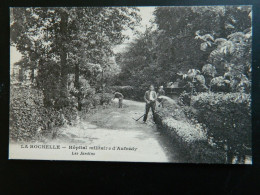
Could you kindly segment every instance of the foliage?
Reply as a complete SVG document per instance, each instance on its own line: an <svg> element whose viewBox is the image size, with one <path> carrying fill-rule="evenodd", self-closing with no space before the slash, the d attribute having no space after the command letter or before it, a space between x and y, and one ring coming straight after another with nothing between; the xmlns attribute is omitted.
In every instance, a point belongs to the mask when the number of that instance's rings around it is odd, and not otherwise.
<svg viewBox="0 0 260 195"><path fill-rule="evenodd" d="M110 104L111 101L114 96L113 94L109 93L103 93L99 96L101 96L101 103L102 105L106 105Z"/></svg>
<svg viewBox="0 0 260 195"><path fill-rule="evenodd" d="M194 115L188 117L187 114L192 112L185 109L191 109L191 107L181 107L173 100L168 97L165 101L163 108L158 108L156 114L156 121L159 126L159 130L160 130L164 133L166 133L175 145L177 147L181 148L181 155L185 158L185 162L202 163L221 163L225 162L225 153L217 148L209 142L206 129L204 124L200 123L196 120L194 120Z"/></svg>
<svg viewBox="0 0 260 195"><path fill-rule="evenodd" d="M113 56L113 46L122 42L127 37L121 31L131 28L132 29L140 19L137 14L138 8L109 7L103 8L99 7L79 8L49 8L11 8L11 15L12 20L10 32L11 38L11 44L15 46L29 62L26 67L38 73L36 79L37 87L44 92L46 106L50 106L53 99L61 99L62 103L69 97L68 88L68 74L75 74L75 89L80 90L79 77L83 76L87 79L93 87L98 89L115 72L116 64L111 59ZM53 88L49 92L44 88ZM53 93L57 97L51 97Z"/></svg>
<svg viewBox="0 0 260 195"><path fill-rule="evenodd" d="M58 110L52 107L44 108L43 99L43 94L36 89L29 87L13 86L11 87L10 110L10 139L18 141L32 141L37 139L37 136L42 135L48 133L53 133L54 129L59 126L66 124L71 124L73 120L75 120L77 116L77 110L72 107L64 107Z"/></svg>
<svg viewBox="0 0 260 195"><path fill-rule="evenodd" d="M210 93L212 100L219 99L220 103L205 102L196 107L177 112L177 108L171 110L169 105L157 113L161 122L167 118L169 120L165 128L171 129L171 132L181 132L179 129L176 131L175 126L170 122L176 123L181 117L176 120L176 116L191 114L187 121L191 121L193 117L201 120L197 122L192 121L193 124L204 122L208 128L207 142L197 142L198 149L187 147L192 151L198 155L202 150L204 154L209 153L210 158L219 157L223 163L224 158L223 153L225 152L222 146L215 147L211 140L212 132L220 129L226 132L222 134L230 137L234 133L234 139L229 142L229 147L236 147L235 151L243 151L240 146L237 146L239 135L244 136L245 140L250 134L248 131L249 122L248 114L250 111L249 106L244 104L248 99L243 102L234 102L231 98L241 97L241 93L248 98L250 98L251 68L251 47L252 43L251 20L251 6L203 6L201 7L183 7L179 8L163 7L156 8L154 14L154 23L157 28L149 28L132 43L130 43L126 52L118 54L116 60L122 70L116 82L119 85L129 85L134 87L134 93L139 95L141 99L145 90L153 83L157 86L162 85L166 86L167 82L174 81L181 76L181 83L185 90L180 97L180 105L186 108L194 97L199 97L209 91L229 93L220 95L216 93ZM229 124L241 117L245 118L240 125L236 120L236 125L244 126L247 130L241 133L242 127L237 130ZM223 117L232 118L226 128L221 121L228 121ZM218 124L214 127L208 125L209 121L213 124ZM245 112L237 111L238 108ZM208 150L208 145L213 148ZM220 140L226 140L223 136ZM180 125L181 129L185 125ZM204 151L202 147L207 147ZM181 136L176 135L177 139ZM232 94L229 92L237 92ZM206 117L210 116L210 120ZM199 110L197 114L196 109Z"/></svg>
<svg viewBox="0 0 260 195"><path fill-rule="evenodd" d="M213 65L207 67L208 70L212 69L212 67L216 67L217 71L213 71L218 73L216 78L212 75L210 75L212 79L210 85L213 85L212 90L217 92L222 91L232 91L234 92L239 91L243 91L249 93L251 86L250 82L251 80L251 54L252 36L251 27L241 32L236 32L231 34L227 36L227 39L223 38L217 38L212 44L216 45L212 51L209 56L209 60ZM204 66L204 73L206 70Z"/></svg>
<svg viewBox="0 0 260 195"><path fill-rule="evenodd" d="M225 79L223 76L218 76L220 77L216 77L212 79L210 83L211 89L212 91L217 92L230 92L230 86L229 88L230 81Z"/></svg>
<svg viewBox="0 0 260 195"><path fill-rule="evenodd" d="M171 117L175 119L176 120L185 120L185 115L183 111L179 105L172 99L166 96L161 96L161 98L163 102L163 107L159 107L158 106L157 111L160 112L160 116L163 118Z"/></svg>
<svg viewBox="0 0 260 195"><path fill-rule="evenodd" d="M209 64L207 64L202 67L202 72L203 74L208 76L215 77L216 73L217 75L216 69L213 65Z"/></svg>
<svg viewBox="0 0 260 195"><path fill-rule="evenodd" d="M182 75L182 85L184 85L184 89L188 92L194 93L195 92L204 92L208 90L208 89L206 85L204 76L203 76L199 70L195 69L189 69L187 73L185 74L178 73L180 74L178 75Z"/></svg>
<svg viewBox="0 0 260 195"><path fill-rule="evenodd" d="M11 94L10 123L10 137L21 141L34 139L39 132L50 131L61 125L70 124L78 117L78 110L87 111L91 108L96 108L99 104L108 105L113 97L112 91L120 91L125 97L141 100L150 84L164 85L181 77L180 82L185 91L179 96L179 105L174 101L166 97L163 108L158 108L156 114L157 122L162 125L173 139L185 148L193 159L197 158L204 162L223 162L223 153L227 151L228 163L235 155L242 158L251 152L251 114L250 109L252 36L251 21L251 8L247 6L204 6L200 7L157 7L154 12L153 28L147 28L144 33L139 33L136 39L129 44L125 52L114 55L112 46L122 43L126 36L121 32L128 28L132 29L139 21L136 8L111 7L103 8L11 8L11 27L10 31L11 43L23 54L23 59L17 64L24 69L31 71L31 81L33 85L25 89L23 84L11 87ZM20 80L24 81L22 73Z"/></svg>
<svg viewBox="0 0 260 195"><path fill-rule="evenodd" d="M240 91L243 92L250 93L251 87L251 76L250 72L251 70L250 65L251 55L250 57L251 49L251 33L250 28L246 34L241 32L234 33L228 36L229 40L221 38L216 39L215 42L217 45L215 49L210 53L209 60L216 65L207 64L202 67L202 75L200 75L200 71L195 69L190 69L187 74L182 74L183 80L188 78L189 80L187 91L190 91L188 87L197 89L196 91L201 92L206 91L207 85L211 91L216 92L236 92ZM191 77L194 83L195 79L199 80L202 85L202 90L198 90L195 84L191 82ZM210 41L214 38L211 35ZM219 69L217 73L216 67ZM200 39L204 39L203 37Z"/></svg>
<svg viewBox="0 0 260 195"><path fill-rule="evenodd" d="M220 149L227 151L228 158L229 164L235 155L244 158L246 154L250 155L251 143L251 97L249 94L241 93L201 93L198 95L192 97L192 106L197 110L196 114L199 122L203 122L207 127L208 131L208 136L213 138L213 140L217 145Z"/></svg>
<svg viewBox="0 0 260 195"><path fill-rule="evenodd" d="M129 44L127 51L117 54L116 61L120 66L122 71L118 77L116 83L118 85L129 85L134 87L135 93L142 97L144 92L151 83L157 86L164 85L171 81L175 81L179 73L186 73L193 69L203 71L198 74L197 91L204 92L210 87L210 81L215 77L224 76L225 72L224 64L235 64L235 67L240 67L247 71L242 73L247 77L250 83L251 47L251 36L250 32L251 22L251 10L250 6L218 6L216 7L206 6L200 7L180 7L176 8L166 7L156 7L154 14L154 19L153 23L156 28L148 28L144 33L139 35L135 41ZM188 81L186 91L191 90L193 83ZM231 56L229 50L233 52ZM221 58L217 57L221 54Z"/></svg>
<svg viewBox="0 0 260 195"><path fill-rule="evenodd" d="M187 120L186 116L181 107L172 99L165 96L164 97L164 103L162 108L157 108L157 119L159 116L160 120L160 123L164 126L166 126L176 133L178 137L180 137L185 142L191 143L196 140L202 140L206 139L205 135L203 132L203 128L199 125L201 124L192 124L191 121Z"/></svg>
<svg viewBox="0 0 260 195"><path fill-rule="evenodd" d="M252 33L250 28L245 30L245 32L236 32L231 34L227 36L227 39L223 38L220 38L216 39L214 43L215 43L216 47L211 53L209 57L209 61L216 65L220 62L224 66L223 68L225 68L233 73L233 75L238 74L244 74L249 75L250 68L251 62L251 45ZM229 64L236 64L236 66L231 68L231 67L224 67L226 66L229 66ZM221 71L220 74L222 73Z"/></svg>
<svg viewBox="0 0 260 195"><path fill-rule="evenodd" d="M210 82L212 79L212 78L216 77L214 76L218 74L217 73L215 66L214 66L210 64L207 64L203 66L202 69L202 74L203 74L205 78L205 82L206 86L210 86Z"/></svg>
<svg viewBox="0 0 260 195"><path fill-rule="evenodd" d="M186 142L190 144L191 144L196 141L206 140L206 138L205 134L201 130L202 128L198 125L199 126L194 126L189 123L181 121L176 120L172 118L164 118L162 122L164 126L168 126L167 127L172 129L177 135L179 137L184 140L181 142Z"/></svg>
<svg viewBox="0 0 260 195"><path fill-rule="evenodd" d="M134 90L134 94L136 94L136 99L143 99L144 92L148 89L149 85L153 83L158 84L162 81L161 77L164 72L160 71L160 69L155 62L152 56L154 49L153 49L156 45L156 41L154 35L151 30L152 29L147 29L144 34L140 34L138 39L133 42L129 44L129 50L125 53L121 53L117 54L116 58L116 62L120 65L122 71L118 76L115 82L115 85L128 86L132 86Z"/></svg>
<svg viewBox="0 0 260 195"><path fill-rule="evenodd" d="M21 75L19 86L15 86L15 96L17 92L19 97L14 96L15 103L11 101L11 106L18 105L20 106L12 112L12 133L20 132L26 125L31 139L35 135L36 127L47 129L48 125L43 125L40 123L55 123L51 126L58 126L67 123L69 124L77 118L77 109L87 111L91 108L101 104L108 104L112 98L111 94L103 93L105 86L111 82L111 78L119 72L119 68L114 59L113 46L121 43L128 37L121 32L128 29L133 29L139 20L138 12L138 8L112 7L93 7L79 8L69 7L65 8L47 7L41 7L21 8L10 8L11 18L10 31L11 43L23 56L22 60L16 64L21 67L23 71ZM31 84L24 92L20 93L16 91L22 90L25 85L23 73L30 69ZM42 105L31 107L23 103L26 98L42 102ZM20 139L21 133L16 137ZM37 93L42 94L37 97ZM31 123L28 122L33 119Z"/></svg>
<svg viewBox="0 0 260 195"><path fill-rule="evenodd" d="M183 91L180 95L178 99L179 106L180 105L184 105L182 106L187 105L189 106L190 105L191 97L191 93L189 93L185 91Z"/></svg>
<svg viewBox="0 0 260 195"><path fill-rule="evenodd" d="M107 91L111 93L118 92L122 93L125 99L126 98L132 98L134 99L135 97L134 90L132 86L112 86L108 88Z"/></svg>
<svg viewBox="0 0 260 195"><path fill-rule="evenodd" d="M251 155L251 120L250 103L251 105L250 95L242 93L200 93L196 96L192 96L192 106L186 106L184 105L180 107L174 103L171 107L168 105L164 108L157 109L156 116L157 123L163 127L159 129L164 130L174 142L179 144L186 156L191 162L232 163L232 161L235 156L242 161L244 161L246 155Z"/></svg>

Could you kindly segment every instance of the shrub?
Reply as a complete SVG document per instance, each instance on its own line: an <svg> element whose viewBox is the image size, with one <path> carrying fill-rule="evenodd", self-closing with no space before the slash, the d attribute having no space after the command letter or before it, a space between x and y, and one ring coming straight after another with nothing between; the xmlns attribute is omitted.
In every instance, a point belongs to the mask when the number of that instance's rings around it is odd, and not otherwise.
<svg viewBox="0 0 260 195"><path fill-rule="evenodd" d="M181 154L188 162L199 163L197 162L206 163L224 163L224 157L223 152L209 143L207 134L204 125L194 120L189 120L189 117L186 117L185 111L184 107L180 107L173 99L169 98L164 98L164 108L158 108L155 115L156 119L156 123L159 125L159 129L164 132L169 136L173 143L177 144L180 149L181 147Z"/></svg>
<svg viewBox="0 0 260 195"><path fill-rule="evenodd" d="M181 73L182 77L182 78L181 82L186 92L204 92L208 90L208 87L206 86L206 82L205 78L201 73L199 70L195 69L191 69L185 74Z"/></svg>
<svg viewBox="0 0 260 195"><path fill-rule="evenodd" d="M167 117L162 120L163 127L164 126L166 126L176 133L176 135L182 139L182 142L187 142L185 143L191 144L196 141L205 140L206 140L206 137L200 125L194 125L182 120L177 120L172 117Z"/></svg>
<svg viewBox="0 0 260 195"><path fill-rule="evenodd" d="M170 98L166 98L168 99L164 99L164 107L162 108L158 108L156 114L160 124L165 127L167 127L170 131L174 131L174 132L178 138L178 139L183 140L180 142L185 142L188 144L192 144L192 142L206 139L206 137L204 133L200 124L192 124L191 121L187 120L187 119L183 110L175 101Z"/></svg>
<svg viewBox="0 0 260 195"><path fill-rule="evenodd" d="M187 91L185 91L181 93L178 100L178 103L183 106L186 105L190 105L191 98L191 94L186 92Z"/></svg>
<svg viewBox="0 0 260 195"><path fill-rule="evenodd" d="M206 76L216 77L214 76L217 74L215 66L214 66L210 64L207 64L203 66L202 69L202 73Z"/></svg>
<svg viewBox="0 0 260 195"><path fill-rule="evenodd" d="M111 99L115 96L111 93L102 93L101 96L101 105L107 104L111 104L109 103L113 100Z"/></svg>
<svg viewBox="0 0 260 195"><path fill-rule="evenodd" d="M160 96L161 101L163 105L163 107L158 107L157 110L162 118L172 117L177 120L185 120L185 116L184 112L183 112L181 107L178 105L176 101L166 96Z"/></svg>
<svg viewBox="0 0 260 195"><path fill-rule="evenodd" d="M211 91L216 92L230 92L231 90L230 85L230 81L221 76L217 77L216 77L212 79L210 83Z"/></svg>
<svg viewBox="0 0 260 195"><path fill-rule="evenodd" d="M95 107L101 104L101 93L96 93L98 94L94 94L91 98L91 100L90 100L92 105Z"/></svg>
<svg viewBox="0 0 260 195"><path fill-rule="evenodd" d="M119 92L123 94L125 98L133 98L134 96L134 88L131 86L111 86L113 87L108 87L110 88L106 89L106 92L111 93L115 92Z"/></svg>
<svg viewBox="0 0 260 195"><path fill-rule="evenodd" d="M203 123L207 126L208 132L208 136L213 138L213 140L217 145L218 147L227 152L227 159L228 163L232 163L232 160L234 156L245 158L245 155L251 155L251 110L250 106L251 102L251 97L249 94L241 93L203 93L192 97L192 106L197 110L196 115L199 122Z"/></svg>
<svg viewBox="0 0 260 195"><path fill-rule="evenodd" d="M78 107L78 110L83 110L81 109L87 110L93 105L92 102L92 96L95 94L96 90L90 86L89 82L85 79L81 77L80 76L79 83L80 88L79 90L75 87L73 82L71 81L69 86L69 90L70 94L69 98L72 105L74 104L75 105Z"/></svg>
<svg viewBox="0 0 260 195"><path fill-rule="evenodd" d="M18 141L32 141L37 139L37 134L43 134L52 132L54 128L66 124L71 124L72 121L76 119L77 115L77 111L75 107L69 106L57 109L56 107L44 107L43 100L43 94L38 90L30 87L22 86L11 86L10 107L10 139Z"/></svg>
<svg viewBox="0 0 260 195"><path fill-rule="evenodd" d="M204 129L201 124L197 123L193 123L185 119L183 120L178 120L171 116L170 115L166 116L166 114L160 111L156 113L156 121L159 125L159 129L168 135L172 142L177 145L178 148L181 148L180 152L182 157L185 158L185 162L198 163L224 163L224 157L223 151L221 151L217 148L209 144L207 139L207 135Z"/></svg>
<svg viewBox="0 0 260 195"><path fill-rule="evenodd" d="M110 104L111 101L114 96L112 93L97 93L93 95L87 99L84 99L85 104L91 105L95 108L99 105L105 105Z"/></svg>

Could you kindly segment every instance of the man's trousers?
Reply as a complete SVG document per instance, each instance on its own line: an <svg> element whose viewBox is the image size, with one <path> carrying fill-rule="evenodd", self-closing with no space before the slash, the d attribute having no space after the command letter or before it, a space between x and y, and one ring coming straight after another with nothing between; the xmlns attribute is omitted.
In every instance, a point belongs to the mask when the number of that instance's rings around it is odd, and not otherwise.
<svg viewBox="0 0 260 195"><path fill-rule="evenodd" d="M155 102L146 103L145 112L145 114L143 119L144 123L147 119L148 114L150 109L151 108L153 116L153 120L155 121L155 117L154 113L155 115L155 110L156 102L154 101Z"/></svg>
<svg viewBox="0 0 260 195"><path fill-rule="evenodd" d="M119 108L122 108L123 104L123 98L119 98Z"/></svg>

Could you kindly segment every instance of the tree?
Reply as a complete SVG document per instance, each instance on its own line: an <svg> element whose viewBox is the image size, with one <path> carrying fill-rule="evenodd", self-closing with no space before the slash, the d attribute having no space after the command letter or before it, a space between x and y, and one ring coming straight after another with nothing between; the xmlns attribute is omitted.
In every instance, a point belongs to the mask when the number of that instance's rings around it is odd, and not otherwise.
<svg viewBox="0 0 260 195"><path fill-rule="evenodd" d="M249 28L251 25L251 18L248 16L251 10L249 6L202 6L198 7L182 7L178 8L162 7L155 8L155 21L159 30L163 30L163 38L172 40L172 52L164 59L170 62L172 66L177 66L177 70L187 71L192 68L201 69L207 60L212 48L209 47L205 52L201 52L201 44L211 44L213 37L218 38L226 38L229 34ZM194 35L202 34L205 36L198 39L194 39Z"/></svg>
<svg viewBox="0 0 260 195"><path fill-rule="evenodd" d="M127 28L133 28L136 23L139 19L137 13L138 9L134 8L105 8L98 7L94 8L12 8L11 37L12 44L16 46L19 51L23 54L24 58L27 58L36 63L29 68L37 69L38 75L36 79L38 88L43 90L46 101L46 105L50 105L50 102L59 100L64 103L68 98L68 74L75 74L75 85L79 90L79 77L91 71L90 63L99 64L105 71L109 57L113 55L112 49L113 45L121 43L125 37L121 32ZM49 86L56 86L54 91L49 90ZM54 93L56 97L51 97L49 93ZM90 80L95 78L86 78ZM49 77L50 74L54 76Z"/></svg>
<svg viewBox="0 0 260 195"><path fill-rule="evenodd" d="M224 83L224 80L229 83L230 86L233 91L245 90L248 94L250 92L251 70L251 56L252 36L251 27L241 32L236 32L231 34L227 36L227 39L223 38L217 38L213 43L212 47L214 48L209 56L209 62L213 64L214 67L216 67L218 73L217 76L219 76L218 79L214 79L213 83L217 85L217 81ZM220 82L219 85L223 85ZM206 68L203 69L206 70Z"/></svg>
<svg viewBox="0 0 260 195"><path fill-rule="evenodd" d="M164 72L160 72L160 67L157 66L156 59L156 38L155 33L149 27L144 34L140 34L136 40L129 44L129 49L124 53L120 53L116 55L116 63L120 64L121 72L119 75L116 83L123 85L129 85L133 87L139 91L135 94L139 97L147 87L151 84L157 84L161 83L160 74ZM150 78L155 77L152 79Z"/></svg>
<svg viewBox="0 0 260 195"><path fill-rule="evenodd" d="M211 57L218 47L223 49L224 47L220 46L218 41L222 39L231 41L230 42L226 42L226 47L229 48L228 44L231 42L236 42L237 33L243 31L251 26L251 6L200 6L198 7L157 7L154 12L155 17L153 24L156 28L147 29L143 34L139 35L135 41L129 45L128 50L122 54L118 54L117 63L121 65L122 72L119 77L117 83L135 86L143 89L151 83L158 85L166 85L167 82L174 81L178 78L178 74L185 73L192 69L202 70L205 64L211 64L216 68L214 76L222 76L226 72L222 63L211 61L216 58ZM235 54L246 58L247 62L243 63L243 67L248 67L251 63L247 63L249 58L251 44L249 38L243 43L238 41L237 45L246 48L242 53ZM232 59L232 64L242 64L243 59L241 57L237 58L232 55L230 59ZM206 80L206 85L209 85L212 75L206 75L203 73ZM245 33L247 37L250 35Z"/></svg>

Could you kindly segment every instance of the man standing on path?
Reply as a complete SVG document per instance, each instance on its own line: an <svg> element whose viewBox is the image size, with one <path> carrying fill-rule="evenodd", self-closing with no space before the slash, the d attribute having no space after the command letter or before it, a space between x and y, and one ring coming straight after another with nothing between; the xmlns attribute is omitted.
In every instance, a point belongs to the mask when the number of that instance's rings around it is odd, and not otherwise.
<svg viewBox="0 0 260 195"><path fill-rule="evenodd" d="M165 96L165 91L163 90L163 86L160 86L158 92L157 91L157 96L158 98L157 99L159 103L160 103L158 107L160 107L161 104L163 108L163 99L159 97L161 96Z"/></svg>
<svg viewBox="0 0 260 195"><path fill-rule="evenodd" d="M124 97L122 93L116 92L114 94L114 98L112 99L118 98L119 102L119 108L122 108L123 103L123 99Z"/></svg>
<svg viewBox="0 0 260 195"><path fill-rule="evenodd" d="M163 88L163 86L160 86L157 94L158 98L160 96L165 96L165 92Z"/></svg>
<svg viewBox="0 0 260 195"><path fill-rule="evenodd" d="M144 124L146 122L147 118L150 108L151 108L153 116L153 120L155 121L155 117L154 112L155 114L155 110L157 95L154 89L154 86L152 85L150 85L149 90L145 92L144 99L146 103L145 112L145 114L143 120Z"/></svg>

